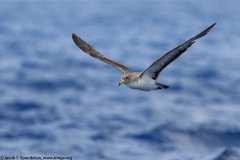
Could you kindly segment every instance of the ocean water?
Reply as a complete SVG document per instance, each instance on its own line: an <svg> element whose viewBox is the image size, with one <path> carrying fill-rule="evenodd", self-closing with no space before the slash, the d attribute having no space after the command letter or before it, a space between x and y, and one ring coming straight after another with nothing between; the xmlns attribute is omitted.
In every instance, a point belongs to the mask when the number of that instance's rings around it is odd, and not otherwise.
<svg viewBox="0 0 240 160"><path fill-rule="evenodd" d="M167 1L133 1L0 1L0 157L5 156L42 157L71 157L76 160L236 160L240 159L240 52L240 20L239 1L216 0L208 1L173 0ZM159 90L148 92L130 89L126 86L117 86L122 73L116 69L89 56L76 47L71 38L72 33L77 34L107 57L122 63L134 71L142 71L163 54L200 32L215 22L218 23L208 35L200 39L185 53L170 65L160 74L158 81L171 87L166 90Z"/></svg>

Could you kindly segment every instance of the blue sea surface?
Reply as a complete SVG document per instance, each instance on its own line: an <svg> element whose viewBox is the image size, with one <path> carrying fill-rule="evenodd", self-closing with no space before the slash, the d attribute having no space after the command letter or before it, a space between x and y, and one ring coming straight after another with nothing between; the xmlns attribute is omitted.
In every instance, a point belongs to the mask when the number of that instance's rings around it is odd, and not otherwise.
<svg viewBox="0 0 240 160"><path fill-rule="evenodd" d="M55 1L0 1L0 156L37 156L42 157L46 156L71 157L76 160L240 160L240 20L240 1L236 0L229 1L225 0L195 1L187 0L137 1L133 0L127 1ZM215 22L218 24L204 37L200 39L178 59L172 63L160 74L158 81L171 87L166 90L159 90L148 92L130 89L126 85L117 86L122 74L119 70L95 59L81 51L73 42L71 37L72 33L77 34L107 57L125 65L134 71L142 71L154 61L165 53L197 34Z"/></svg>

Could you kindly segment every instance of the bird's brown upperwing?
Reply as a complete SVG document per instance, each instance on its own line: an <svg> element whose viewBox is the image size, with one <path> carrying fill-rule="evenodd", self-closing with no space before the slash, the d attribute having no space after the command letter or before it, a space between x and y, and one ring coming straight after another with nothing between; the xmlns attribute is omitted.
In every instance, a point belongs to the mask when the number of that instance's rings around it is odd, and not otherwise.
<svg viewBox="0 0 240 160"><path fill-rule="evenodd" d="M76 45L83 51L93 57L102 61L115 67L121 71L121 72L126 73L126 72L130 72L132 71L125 66L121 64L107 58L103 55L97 51L92 46L88 44L83 40L79 37L73 33L72 36L72 38Z"/></svg>

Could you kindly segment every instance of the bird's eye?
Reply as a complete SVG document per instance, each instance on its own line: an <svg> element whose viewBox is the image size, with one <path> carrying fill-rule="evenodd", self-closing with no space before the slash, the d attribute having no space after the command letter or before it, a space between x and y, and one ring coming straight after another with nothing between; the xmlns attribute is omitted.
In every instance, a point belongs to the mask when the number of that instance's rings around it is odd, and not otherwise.
<svg viewBox="0 0 240 160"><path fill-rule="evenodd" d="M129 77L126 77L126 79L129 79Z"/></svg>

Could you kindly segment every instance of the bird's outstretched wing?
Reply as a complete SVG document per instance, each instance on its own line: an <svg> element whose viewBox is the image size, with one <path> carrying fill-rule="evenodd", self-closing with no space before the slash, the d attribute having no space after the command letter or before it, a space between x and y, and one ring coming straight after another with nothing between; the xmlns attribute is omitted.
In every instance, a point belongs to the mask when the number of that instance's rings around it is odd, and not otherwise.
<svg viewBox="0 0 240 160"><path fill-rule="evenodd" d="M168 52L164 55L151 64L146 70L144 70L140 76L148 76L155 80L157 79L160 72L168 65L173 61L176 59L190 47L195 41L196 40L204 36L214 27L216 23L215 23L197 35L180 45Z"/></svg>
<svg viewBox="0 0 240 160"><path fill-rule="evenodd" d="M120 70L120 71L124 73L129 72L130 72L132 71L123 65L107 58L97 51L90 45L88 44L79 37L73 33L72 36L72 38L76 45L83 51L93 57L100 60L113 66Z"/></svg>

